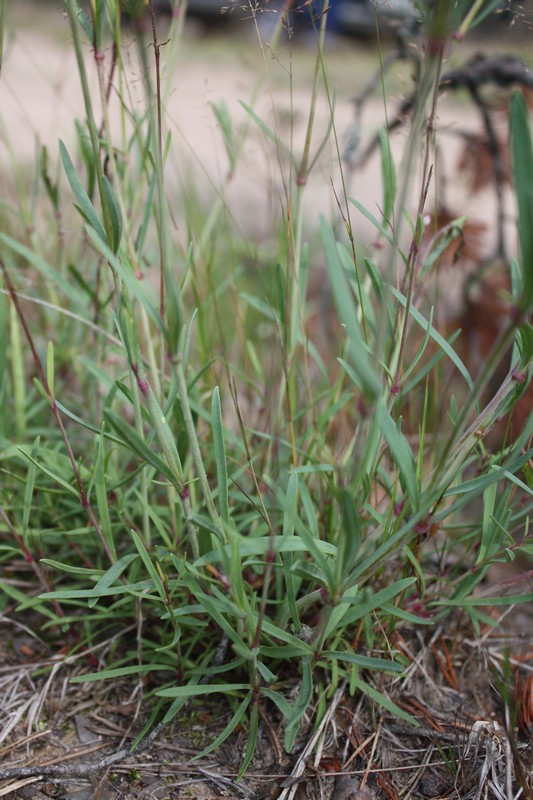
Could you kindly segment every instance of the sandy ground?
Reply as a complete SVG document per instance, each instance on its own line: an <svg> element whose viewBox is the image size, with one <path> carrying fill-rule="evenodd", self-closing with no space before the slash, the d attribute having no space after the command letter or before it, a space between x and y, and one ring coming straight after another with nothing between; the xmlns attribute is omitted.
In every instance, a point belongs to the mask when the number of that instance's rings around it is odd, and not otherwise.
<svg viewBox="0 0 533 800"><path fill-rule="evenodd" d="M240 101L248 103L297 155L302 152L307 124L313 57L310 41L293 52L286 45L274 54L266 48L263 59L251 24L242 23L205 38L195 26L187 27L184 44L172 49L172 43L162 49L163 78L168 98L165 126L173 135L166 176L175 215L185 214L183 198L190 197L193 186L207 207L222 190L238 230L250 238L265 240L286 206L285 186L295 187L286 158L279 159L275 148L254 122L250 123ZM52 164L57 158L58 137L75 153L73 120L84 116L81 91L66 16L53 4L43 6L19 0L15 11L8 15L8 30L0 92L0 170L7 184L11 173L27 174L40 144L47 146ZM354 113L352 99L361 89L378 63L373 45L334 40L329 42L327 66L330 73L330 92L335 91L335 128L341 151L353 131ZM305 221L313 229L321 214L338 215L336 194L340 194L341 183L334 137L330 137L305 190ZM229 165L221 132L210 104L225 103L236 130L248 120L250 129L234 175L227 181ZM375 158L349 182L350 193L378 216L382 200L379 159ZM482 219L491 215L490 198L468 200L461 181L454 177L447 184L453 208ZM443 103L438 115L440 128L477 127L476 115L465 103ZM124 50L133 102L140 110L144 103L144 88L138 62L136 42L132 39ZM373 137L384 119L383 100L375 97L366 105L361 133L362 144ZM409 77L398 66L387 81L388 113L393 113L398 97L409 90ZM329 102L323 88L319 94L313 143L316 148L328 128ZM368 222L355 211L354 232L365 243L376 235ZM443 137L447 169L456 162L457 139L448 135ZM98 97L94 61L87 45L87 65L94 96ZM398 163L407 134L400 132L392 142ZM110 105L114 125L119 126L120 108L116 96Z"/></svg>

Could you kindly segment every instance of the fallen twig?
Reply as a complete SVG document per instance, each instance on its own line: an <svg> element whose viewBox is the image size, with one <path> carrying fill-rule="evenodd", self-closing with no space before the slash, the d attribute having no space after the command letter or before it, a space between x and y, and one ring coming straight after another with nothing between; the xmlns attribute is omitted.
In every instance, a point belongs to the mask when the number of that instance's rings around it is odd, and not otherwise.
<svg viewBox="0 0 533 800"><path fill-rule="evenodd" d="M0 768L0 780L11 779L35 778L44 779L55 779L65 777L88 777L96 771L104 770L118 763L126 760L147 750L165 727L165 723L161 722L154 727L152 731L133 748L123 748L114 753L89 763L85 762L78 764L63 764L43 766L17 766ZM223 635L217 649L213 661L213 666L219 666L224 661L229 641L228 637ZM205 675L199 683L205 684L209 682L211 675Z"/></svg>
<svg viewBox="0 0 533 800"><path fill-rule="evenodd" d="M164 728L164 723L159 723L134 749L124 748L114 753L89 763L73 764L63 764L47 766L25 766L0 768L0 779L24 778L35 777L53 779L63 777L87 777L96 771L101 770L139 754L148 749Z"/></svg>

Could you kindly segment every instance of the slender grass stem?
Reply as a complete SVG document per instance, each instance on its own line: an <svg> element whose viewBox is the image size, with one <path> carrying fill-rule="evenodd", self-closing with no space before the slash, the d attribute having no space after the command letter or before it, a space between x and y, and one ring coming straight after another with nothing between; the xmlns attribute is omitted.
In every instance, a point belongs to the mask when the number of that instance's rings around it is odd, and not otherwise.
<svg viewBox="0 0 533 800"><path fill-rule="evenodd" d="M35 345L32 335L27 324L26 319L18 300L16 292L4 262L0 259L0 265L4 278L5 283L30 349L32 353L33 361L43 388L47 396L70 462L77 485L81 504L97 534L103 549L111 565L115 562L115 557L109 546L96 515L88 498L77 462L64 426L63 421L54 396L49 384Z"/></svg>
<svg viewBox="0 0 533 800"><path fill-rule="evenodd" d="M75 5L73 0L65 0L70 27L73 39L73 43L82 90L87 121L94 161L94 165L101 203L104 227L108 241L112 241L113 229L113 223L108 203L106 199L104 188L104 175L101 160L99 136L94 116L92 99L87 76L83 54L83 49L80 37Z"/></svg>
<svg viewBox="0 0 533 800"><path fill-rule="evenodd" d="M222 543L227 543L227 537L224 527L217 510L211 491L204 466L202 454L196 430L191 411L186 380L181 363L178 363L175 367L175 373L177 388L185 424L189 438L193 459L202 490L203 496L210 516Z"/></svg>

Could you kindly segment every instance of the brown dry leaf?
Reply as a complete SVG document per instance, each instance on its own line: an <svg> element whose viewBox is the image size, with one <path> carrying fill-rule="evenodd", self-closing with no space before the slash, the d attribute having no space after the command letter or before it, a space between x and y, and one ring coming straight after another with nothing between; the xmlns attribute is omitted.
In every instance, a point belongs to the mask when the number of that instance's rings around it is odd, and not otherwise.
<svg viewBox="0 0 533 800"><path fill-rule="evenodd" d="M486 134L471 134L464 137L463 147L459 156L457 164L457 172L464 176L471 192L475 194L485 188L494 184L495 178L495 160ZM509 151L505 137L496 134L496 138L499 157L501 161L502 179L504 183L510 183L510 174Z"/></svg>
<svg viewBox="0 0 533 800"><path fill-rule="evenodd" d="M518 698L520 705L519 705L517 722L520 730L526 732L528 731L533 724L533 674L530 674L523 684L519 685L518 690Z"/></svg>
<svg viewBox="0 0 533 800"><path fill-rule="evenodd" d="M510 274L508 266L503 261L496 261L481 266L471 278L468 283L465 295L465 310L460 323L466 341L470 358L474 358L480 363L484 362L502 328L509 318L511 313Z"/></svg>

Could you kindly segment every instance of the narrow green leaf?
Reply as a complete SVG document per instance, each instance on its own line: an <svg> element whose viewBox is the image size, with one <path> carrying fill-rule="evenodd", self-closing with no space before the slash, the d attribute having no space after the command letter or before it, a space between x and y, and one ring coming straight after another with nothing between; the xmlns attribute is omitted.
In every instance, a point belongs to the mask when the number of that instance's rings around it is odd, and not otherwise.
<svg viewBox="0 0 533 800"><path fill-rule="evenodd" d="M333 464L322 464L319 463L315 464L308 464L293 468L290 473L295 475L302 474L307 474L329 472L335 472L336 468Z"/></svg>
<svg viewBox="0 0 533 800"><path fill-rule="evenodd" d="M97 575L102 575L103 571L101 570L83 567L80 567L66 563L59 562L52 559L42 558L40 562L49 566L56 570L69 574L80 575L86 577L94 577Z"/></svg>
<svg viewBox="0 0 533 800"><path fill-rule="evenodd" d="M289 718L292 712L292 707L285 697L278 692L267 687L261 687L261 694L269 698L276 706L286 720Z"/></svg>
<svg viewBox="0 0 533 800"><path fill-rule="evenodd" d="M63 624L62 618L57 615L49 604L41 602L41 596L36 597L32 594L29 595L19 590L8 581L0 580L0 590L2 594L15 600L18 604L15 611L23 611L28 608L34 609L38 613L43 616L43 618L51 620L54 624L59 625Z"/></svg>
<svg viewBox="0 0 533 800"><path fill-rule="evenodd" d="M311 646L289 632L277 626L265 619L263 623L263 629L266 634L276 639L287 642L289 644L295 646L302 655L310 655L314 652Z"/></svg>
<svg viewBox="0 0 533 800"><path fill-rule="evenodd" d="M173 476L173 482L179 492L183 492L183 486L184 482L182 464L174 436L168 422L167 417L156 398L151 386L148 383L148 389L145 398L152 423L155 429L158 440L166 459L170 471Z"/></svg>
<svg viewBox="0 0 533 800"><path fill-rule="evenodd" d="M199 753L191 759L191 763L214 751L229 738L237 726L241 723L253 697L253 692L249 691L233 716L222 732L213 740L210 745L205 748Z"/></svg>
<svg viewBox="0 0 533 800"><path fill-rule="evenodd" d="M223 694L245 690L250 690L250 685L243 683L237 683L235 684L228 684L188 685L165 688L157 691L156 694L161 697L186 698L197 696L202 696L216 694L218 693Z"/></svg>
<svg viewBox="0 0 533 800"><path fill-rule="evenodd" d="M90 137L85 128L80 121L76 118L75 123L80 153L83 159L87 173L87 193L90 199L93 197L96 180L96 172L94 160L94 156L91 144Z"/></svg>
<svg viewBox="0 0 533 800"><path fill-rule="evenodd" d="M337 251L337 245L332 230L325 220L321 218L321 230L322 240L326 254L328 273L340 319L344 326L350 343L351 365L365 394L373 401L381 395L381 382L377 373L373 368L368 347L364 340L359 326L357 310L352 291Z"/></svg>
<svg viewBox="0 0 533 800"><path fill-rule="evenodd" d="M145 581L122 585L112 586L106 589L69 589L57 591L45 592L38 596L42 599L56 599L62 601L89 600L102 597L110 597L131 594L135 596L142 596L145 600L149 597L155 601L160 601L157 596L147 594L153 586L151 579Z"/></svg>
<svg viewBox="0 0 533 800"><path fill-rule="evenodd" d="M132 298L136 298L141 304L158 329L166 336L164 323L154 303L148 296L146 284L141 281L135 274L123 253L119 259L108 245L106 239L102 239L91 227L86 227L87 236L91 241L96 249L106 260L110 266L127 288Z"/></svg>
<svg viewBox="0 0 533 800"><path fill-rule="evenodd" d="M469 389L474 392L474 385L472 379L465 365L454 350L446 340L436 329L432 327L419 311L412 305L410 307L410 315L424 331L428 331L431 338L446 354L450 360L458 370L465 380ZM393 287L389 285L389 289L393 295L405 309L407 305L406 297Z"/></svg>
<svg viewBox="0 0 533 800"><path fill-rule="evenodd" d="M219 389L217 385L213 391L212 402L212 412L211 419L215 457L217 473L219 511L222 521L227 524L229 520L228 499L228 484L227 467L221 411Z"/></svg>
<svg viewBox="0 0 533 800"><path fill-rule="evenodd" d="M356 653L331 651L323 651L322 657L356 664L365 669L390 672L393 673L402 673L404 669L403 666L395 662L382 659L363 656Z"/></svg>
<svg viewBox="0 0 533 800"><path fill-rule="evenodd" d="M402 709L389 698L369 685L358 677L355 683L355 687L365 694L395 717L402 719L411 725L416 728L420 726L419 722L410 714Z"/></svg>
<svg viewBox="0 0 533 800"><path fill-rule="evenodd" d="M266 137L276 145L276 146L292 164L296 167L295 157L291 149L281 141L272 129L268 127L260 117L254 112L252 108L242 101L238 101L249 116L258 126Z"/></svg>
<svg viewBox="0 0 533 800"><path fill-rule="evenodd" d="M247 745L243 761L240 768L236 781L240 781L243 776L246 772L255 752L257 744L259 728L259 709L257 704L255 703L252 707L248 729Z"/></svg>
<svg viewBox="0 0 533 800"><path fill-rule="evenodd" d="M238 150L235 135L233 128L232 120L225 101L218 102L220 103L212 102L209 104L221 129L227 157L229 162L230 171L234 171L236 164Z"/></svg>
<svg viewBox="0 0 533 800"><path fill-rule="evenodd" d="M523 310L529 310L533 303L533 152L528 117L528 110L522 92L514 92L511 99L510 127L511 145L516 196L518 208L518 224L522 256L523 275L522 294L520 305Z"/></svg>
<svg viewBox="0 0 533 800"><path fill-rule="evenodd" d="M362 595L358 585L351 585L344 593L341 602L337 603L331 610L325 631L323 635L325 641L335 632L339 632L342 626L343 620L346 614L353 604L361 601Z"/></svg>
<svg viewBox="0 0 533 800"><path fill-rule="evenodd" d="M135 545L144 564L148 573L152 580L155 588L160 597L163 602L167 602L167 595L160 574L147 551L145 546L138 534L132 528L130 531Z"/></svg>
<svg viewBox="0 0 533 800"><path fill-rule="evenodd" d="M77 207L85 221L92 227L102 241L106 242L106 236L104 228L96 211L83 186L79 178L73 163L63 142L59 139L59 147L60 155L67 178L77 201Z"/></svg>
<svg viewBox="0 0 533 800"><path fill-rule="evenodd" d="M46 377L47 381L50 391L51 396L54 397L55 376L54 359L54 346L52 341L48 341L47 347L46 362Z"/></svg>
<svg viewBox="0 0 533 800"><path fill-rule="evenodd" d="M394 240L394 238L389 227L385 224L379 221L364 205L352 197L348 197L349 201L371 222L385 240L392 244Z"/></svg>
<svg viewBox="0 0 533 800"><path fill-rule="evenodd" d="M184 581L194 596L204 609L205 613L209 615L223 632L226 633L233 644L239 651L239 655L245 657L249 660L253 660L253 653L247 646L231 624L220 610L220 603L204 594L198 587L197 583L184 575Z"/></svg>
<svg viewBox="0 0 533 800"><path fill-rule="evenodd" d="M36 463L37 455L40 444L40 437L37 437L32 445L31 456L35 460L28 465L28 470L25 481L24 496L24 502L22 518L22 531L26 545L29 545L28 540L29 526L32 508L32 502L35 485L36 474L37 470Z"/></svg>
<svg viewBox="0 0 533 800"><path fill-rule="evenodd" d="M297 512L298 490L299 481L297 473L293 470L290 476L285 499L284 515L283 520L283 539L293 537ZM292 552L287 552L283 554L283 565L285 585L287 594L287 601L290 614L297 632L300 628L300 623L298 610L296 602L297 587L296 589L297 579L293 572L293 557Z"/></svg>
<svg viewBox="0 0 533 800"><path fill-rule="evenodd" d="M325 564L323 554L335 556L338 548L327 542L321 541L317 542L310 537L304 542L300 536L287 538L282 536L261 536L256 539L241 537L238 542L238 551L240 559L248 558L252 556L265 556L272 543L276 553L304 553L308 552L320 560L319 569ZM227 558L231 557L231 545L225 545L203 555L195 561L195 566L199 567L209 563L213 564L219 561L222 552ZM206 519L194 513L191 517L192 522L216 534L216 528ZM297 527L300 528L301 520L296 520Z"/></svg>
<svg viewBox="0 0 533 800"><path fill-rule="evenodd" d="M74 7L76 16L80 25L86 36L88 42L92 45L94 41L94 32L92 22L92 16L86 13L80 6L78 0L73 0Z"/></svg>
<svg viewBox="0 0 533 800"><path fill-rule="evenodd" d="M21 454L38 468L42 472L47 475L70 494L79 499L79 494L78 490L59 475L51 469L50 469L40 462L29 453L21 447L17 447L17 449Z"/></svg>
<svg viewBox="0 0 533 800"><path fill-rule="evenodd" d="M528 322L524 322L517 328L517 334L523 368L527 368L530 364L533 357L533 326Z"/></svg>
<svg viewBox="0 0 533 800"><path fill-rule="evenodd" d="M533 593L526 593L519 595L513 595L498 597L462 597L458 599L444 600L433 601L432 605L471 607L481 607L502 606L529 603L533 602Z"/></svg>
<svg viewBox="0 0 533 800"><path fill-rule="evenodd" d="M378 407L379 423L381 431L389 448L391 456L399 470L401 483L411 502L413 509L417 509L419 501L419 493L416 475L416 467L414 457L411 449L405 437L395 424L384 402L381 402Z"/></svg>
<svg viewBox="0 0 533 800"><path fill-rule="evenodd" d="M514 474L513 474L508 470L504 468L497 465L493 465L491 469L501 474L507 478L511 482L518 486L522 491L531 496L533 496L533 491L530 486L525 483Z"/></svg>
<svg viewBox="0 0 533 800"><path fill-rule="evenodd" d="M476 563L484 561L487 556L491 552L495 525L493 517L496 499L497 484L493 483L483 492L483 510L482 533L480 546Z"/></svg>
<svg viewBox="0 0 533 800"><path fill-rule="evenodd" d="M72 683L87 683L139 674L144 674L153 671L168 671L171 666L167 663L165 664L149 664L128 666L108 669L95 673L76 676L70 679Z"/></svg>
<svg viewBox="0 0 533 800"><path fill-rule="evenodd" d="M111 586L115 583L129 565L139 557L136 553L131 553L123 556L119 559L100 577L93 590L96 594L102 591L106 591ZM89 600L88 604L90 608L94 607L100 598L98 597L94 597Z"/></svg>
<svg viewBox="0 0 533 800"><path fill-rule="evenodd" d="M381 608L382 612L416 625L433 625L434 621L431 616L427 617L421 617L389 603L382 603Z"/></svg>
<svg viewBox="0 0 533 800"><path fill-rule="evenodd" d="M313 686L311 660L310 656L302 659L302 678L299 692L291 712L287 720L287 725L285 731L285 739L284 743L286 752L291 752L295 742L300 726L301 721L312 699Z"/></svg>
<svg viewBox="0 0 533 800"><path fill-rule="evenodd" d="M402 579L383 589L367 597L361 594L355 598L355 602L351 602L351 607L346 613L342 619L342 626L350 625L366 616L376 609L387 603L396 596L417 582L415 577Z"/></svg>
<svg viewBox="0 0 533 800"><path fill-rule="evenodd" d="M339 534L338 551L338 569L337 573L340 580L349 573L355 563L361 544L361 534L360 511L352 492L342 487L340 491L339 503L342 515L342 526Z"/></svg>
<svg viewBox="0 0 533 800"><path fill-rule="evenodd" d="M104 426L103 424L101 434L98 439L98 446L96 462L94 468L94 482L101 528L111 553L116 557L116 549L109 510L108 489L106 482L105 466L106 440L104 433Z"/></svg>
<svg viewBox="0 0 533 800"><path fill-rule="evenodd" d="M31 249L4 233L0 231L0 241L8 248L20 256L37 270L42 275L59 289L65 297L69 299L76 308L86 306L85 297L73 289L70 283L66 281L62 274Z"/></svg>
<svg viewBox="0 0 533 800"><path fill-rule="evenodd" d="M118 252L122 234L122 217L121 210L111 184L105 175L103 177L103 187L104 201L106 204L111 224L111 239L108 243L114 253Z"/></svg>
<svg viewBox="0 0 533 800"><path fill-rule="evenodd" d="M128 448L145 462L156 469L169 480L172 484L181 488L181 484L177 484L175 475L162 458L152 451L146 443L128 423L121 417L108 409L104 409L104 416L111 426L114 429L119 433L123 440L124 445Z"/></svg>
<svg viewBox="0 0 533 800"><path fill-rule="evenodd" d="M246 292L241 292L240 297L253 308L256 310L268 319L275 322L279 325L280 321L277 311L270 305L266 302Z"/></svg>

